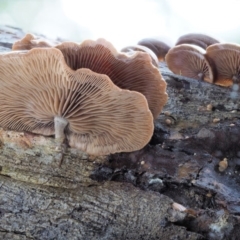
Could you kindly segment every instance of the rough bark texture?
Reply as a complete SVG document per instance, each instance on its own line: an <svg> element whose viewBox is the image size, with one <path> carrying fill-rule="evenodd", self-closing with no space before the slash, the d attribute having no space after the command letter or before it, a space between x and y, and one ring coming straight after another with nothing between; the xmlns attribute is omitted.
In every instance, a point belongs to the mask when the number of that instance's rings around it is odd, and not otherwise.
<svg viewBox="0 0 240 240"><path fill-rule="evenodd" d="M164 110L155 123L155 131L151 142L142 150L130 153L124 153L103 157L92 157L74 149L68 149L60 168L61 154L54 149L56 145L53 138L47 138L27 133L19 133L1 130L0 137L0 239L168 239L239 239L240 229L240 93L237 88L224 88L174 75L162 63L159 67L168 84L169 101ZM0 52L9 51L13 42L25 35L21 30L5 26L0 26ZM227 157L228 167L220 172L218 163ZM181 210L172 203L182 204L186 209Z"/></svg>

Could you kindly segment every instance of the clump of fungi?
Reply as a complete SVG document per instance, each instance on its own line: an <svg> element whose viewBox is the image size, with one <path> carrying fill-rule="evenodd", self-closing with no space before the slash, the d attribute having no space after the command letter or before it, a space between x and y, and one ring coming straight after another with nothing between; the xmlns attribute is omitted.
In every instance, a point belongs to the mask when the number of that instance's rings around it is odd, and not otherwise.
<svg viewBox="0 0 240 240"><path fill-rule="evenodd" d="M0 54L0 103L0 127L16 131L26 131L47 136L55 134L56 142L62 144L66 138L70 146L84 151L89 154L98 155L106 155L112 153L133 151L143 148L149 141L153 133L154 121L161 111L167 100L166 84L159 71L153 64L149 54L142 52L137 52L129 56L124 53L118 53L110 43L103 39L95 41L87 40L80 44L68 42L52 46L43 43L39 45L30 34L13 45L13 52Z"/></svg>
<svg viewBox="0 0 240 240"><path fill-rule="evenodd" d="M142 93L146 98L150 109L153 115L154 119L156 119L160 113L167 100L166 87L166 83L163 79L158 69L152 65L151 57L144 52L140 52L138 51L134 54L130 56L124 53L119 53L110 42L103 39L99 39L95 41L89 40L84 41L80 44L69 42L65 42L54 47L61 51L67 64L71 69L76 70L82 68L87 68L97 73L105 74L112 80L114 84L121 88ZM25 45L13 45L13 50L25 50Z"/></svg>
<svg viewBox="0 0 240 240"><path fill-rule="evenodd" d="M240 45L227 43L220 43L215 39L203 34L188 34L179 38L177 42L175 47L171 48L166 55L166 62L170 70L175 74L184 76L226 87L232 86L234 84L240 84Z"/></svg>

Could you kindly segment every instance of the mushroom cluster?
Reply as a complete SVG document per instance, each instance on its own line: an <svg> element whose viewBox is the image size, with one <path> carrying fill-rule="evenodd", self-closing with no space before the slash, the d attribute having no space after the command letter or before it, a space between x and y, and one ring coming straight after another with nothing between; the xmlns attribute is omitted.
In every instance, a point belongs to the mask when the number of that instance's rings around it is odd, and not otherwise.
<svg viewBox="0 0 240 240"><path fill-rule="evenodd" d="M146 52L150 54L153 59L153 63L157 58L157 66L159 61L161 62L166 60L165 58L167 53L168 53L171 48L169 44L166 44L166 43L155 38L145 38L139 41L138 41L137 45L133 46L129 46L122 49L121 51L126 52L138 51L142 51ZM182 36L177 40L177 41L175 45L188 44L194 45L199 47L203 49L205 49L209 46L216 43L219 43L219 41L209 36L202 34L187 34ZM153 54L156 56L152 56Z"/></svg>
<svg viewBox="0 0 240 240"><path fill-rule="evenodd" d="M240 84L240 66L239 61L240 45L227 43L219 43L219 41L205 34L199 34L193 33L180 36L175 45L172 49L165 43L153 38L142 39L136 46L130 46L123 49L121 51L131 53L134 51L142 51L146 52L151 56L153 64L157 65L158 67L159 61L166 61L168 68L175 74L180 75L199 80L226 87L236 84Z"/></svg>
<svg viewBox="0 0 240 240"><path fill-rule="evenodd" d="M145 38L147 39L143 39L138 42L138 45L141 45L146 47L152 50L156 55L159 61L164 61L165 59L165 57L170 48L170 46L163 42L156 39L150 38Z"/></svg>
<svg viewBox="0 0 240 240"><path fill-rule="evenodd" d="M173 73L200 80L226 87L232 86L234 84L240 84L240 45L227 43L220 43L215 39L203 34L188 34L179 38L177 42L175 47L171 48L166 55L166 62L169 68Z"/></svg>
<svg viewBox="0 0 240 240"><path fill-rule="evenodd" d="M156 119L160 113L167 100L166 87L166 83L162 77L161 74L157 68L153 66L151 58L146 52L140 52L138 51L131 55L118 52L111 43L103 39L99 39L95 41L86 40L79 44L72 42L66 42L53 46L61 51L67 64L71 69L76 70L82 68L87 68L97 73L104 74L110 77L114 84L121 88L142 93L146 98L150 109L153 115L154 119ZM41 48L44 41L36 42L36 39L32 34L30 39L29 34L21 40L15 43L12 48L14 50L24 50L32 48Z"/></svg>
<svg viewBox="0 0 240 240"><path fill-rule="evenodd" d="M12 46L14 51L0 55L0 127L17 131L27 131L48 136L55 135L56 141L62 143L66 137L70 146L84 151L89 154L98 155L106 155L112 153L134 151L142 148L148 143L153 133L154 121L161 111L167 100L166 84L159 71L153 64L149 54L142 52L136 52L130 56L123 53L118 53L110 43L103 39L95 41L87 40L80 44L69 42L58 44L49 44L42 40L38 41L34 36L29 34Z"/></svg>

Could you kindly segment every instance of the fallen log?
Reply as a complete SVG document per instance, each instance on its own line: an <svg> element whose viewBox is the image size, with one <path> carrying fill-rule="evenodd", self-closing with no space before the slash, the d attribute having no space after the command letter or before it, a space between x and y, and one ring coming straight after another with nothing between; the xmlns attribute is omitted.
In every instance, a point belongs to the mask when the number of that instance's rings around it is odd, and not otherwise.
<svg viewBox="0 0 240 240"><path fill-rule="evenodd" d="M159 68L168 84L167 90L169 97L168 103L156 121L154 134L151 141L144 149L130 153L123 153L102 157L93 157L75 149L68 149L59 168L60 154L55 148L54 138L31 134L0 130L0 234L3 239L237 239L240 225L240 114L240 94L237 88L225 88L172 74L163 63ZM0 52L11 51L12 43L26 34L20 29L0 26ZM226 168L219 168L219 164L225 158Z"/></svg>

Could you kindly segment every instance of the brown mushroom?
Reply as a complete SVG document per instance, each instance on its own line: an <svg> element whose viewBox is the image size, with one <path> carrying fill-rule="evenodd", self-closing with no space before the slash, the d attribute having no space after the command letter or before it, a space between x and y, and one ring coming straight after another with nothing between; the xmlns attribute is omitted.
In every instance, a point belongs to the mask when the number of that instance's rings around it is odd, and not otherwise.
<svg viewBox="0 0 240 240"><path fill-rule="evenodd" d="M141 52L137 52L130 56L124 53L119 53L112 44L103 39L98 39L97 41L87 40L79 44L71 42L65 42L55 47L61 50L68 65L74 70L81 68L88 68L95 72L108 75L115 85L123 89L128 89L132 91L137 91L143 94L147 99L149 106L155 120L157 118L167 101L166 87L166 83L158 69L152 65L151 57L147 53Z"/></svg>
<svg viewBox="0 0 240 240"><path fill-rule="evenodd" d="M127 90L123 90L114 85L107 75L95 73L88 69L82 68L75 71L71 69L66 65L63 55L58 49L52 48L38 48L25 52L13 52L5 54L0 54L0 126L4 128L19 131L27 131L44 135L54 135L60 143L65 135L68 137L70 146L78 148L90 154L103 155L117 152L138 150L148 143L153 133L153 118L148 106L146 99L143 95L137 92Z"/></svg>
<svg viewBox="0 0 240 240"><path fill-rule="evenodd" d="M176 46L169 50L168 54L166 56L166 61L169 68L174 74L176 74L199 80L203 80L207 82L212 83L214 78L212 69L209 63L205 57L203 53L204 53L204 50L193 45L183 44L181 45Z"/></svg>
<svg viewBox="0 0 240 240"><path fill-rule="evenodd" d="M216 71L216 75L214 83L218 85L227 87L230 86L235 83L236 84L240 84L240 45L226 43L228 44L215 44L208 47L206 51L206 57L211 63L214 67Z"/></svg>
<svg viewBox="0 0 240 240"><path fill-rule="evenodd" d="M59 43L57 42L55 42L53 43L48 40L41 38L35 36L31 34L26 34L25 37L15 42L12 47L12 50L16 51L17 50L29 50L33 48L51 47L52 47Z"/></svg>
<svg viewBox="0 0 240 240"><path fill-rule="evenodd" d="M141 45L147 47L153 51L156 55L157 56L159 61L164 61L165 59L165 55L166 55L170 48L170 46L169 46L165 43L156 39L150 38L146 38L141 40L138 42L138 45Z"/></svg>
<svg viewBox="0 0 240 240"><path fill-rule="evenodd" d="M87 40L79 44L69 42L65 42L55 47L63 52L65 60L70 67L75 70L81 68L88 68L95 72L108 75L114 84L121 88L142 93L146 98L154 118L156 119L167 101L166 87L166 83L158 69L152 65L149 54L142 52L137 52L129 57L124 53L120 53L114 48L112 44L103 39L98 39L97 41Z"/></svg>
<svg viewBox="0 0 240 240"><path fill-rule="evenodd" d="M209 46L216 43L219 43L219 41L207 35L203 34L199 34L191 33L192 34L187 34L180 37L177 41L175 45L187 44L191 44L196 45L204 49L205 49Z"/></svg>
<svg viewBox="0 0 240 240"><path fill-rule="evenodd" d="M158 59L155 53L149 48L144 46L138 45L131 45L133 46L128 46L123 48L122 50L121 48L121 52L124 52L132 55L133 54L137 51L145 52L149 54L152 60L152 64L157 67L158 67Z"/></svg>

